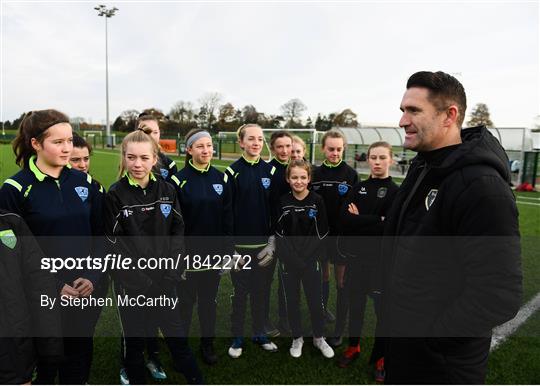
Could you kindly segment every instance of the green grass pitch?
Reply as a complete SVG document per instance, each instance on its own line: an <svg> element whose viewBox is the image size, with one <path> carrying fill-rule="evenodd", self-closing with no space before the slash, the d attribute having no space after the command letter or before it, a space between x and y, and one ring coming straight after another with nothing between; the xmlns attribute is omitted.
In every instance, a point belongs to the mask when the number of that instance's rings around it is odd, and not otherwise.
<svg viewBox="0 0 540 386"><path fill-rule="evenodd" d="M246 344L243 356L235 361L226 354L230 338L216 338L216 348L220 360L216 366L209 367L198 360L207 383L214 384L367 384L374 383L372 368L367 364L373 340L369 337L361 340L362 356L349 369L339 369L334 360L325 359L312 346L310 340L306 341L302 358L292 359L288 352L291 338L279 338L275 340L279 347L279 353L267 354L250 342ZM491 354L487 382L491 384L538 384L540 380L540 313L537 312L510 338ZM119 382L119 339L107 337L118 333L119 325L116 311L113 307L104 309L97 328L97 335L102 337L95 337L95 350L90 382L94 384L114 384ZM540 291L540 205L519 204L524 280L524 303ZM92 157L91 174L106 187L116 180L119 153L97 149ZM218 296L217 335L223 337L229 336L230 316L230 297L232 287L229 276L223 276ZM14 158L10 145L0 145L0 183L18 170ZM172 365L164 344L161 355L169 378L165 382L149 381L155 383L185 383L183 377L172 370ZM367 336L373 336L375 319L371 304L369 302L364 330ZM518 201L540 203L540 193L517 193ZM199 342L197 338L191 338L191 347L199 358ZM191 334L198 334L198 321L195 311ZM335 288L332 282L330 308L334 309ZM277 315L277 301L273 298L271 315ZM307 308L304 303L304 325L309 327ZM214 165L223 170L228 163L215 161ZM250 321L246 320L246 334L249 333ZM181 168L183 162L181 158L174 157ZM327 329L330 334L334 325L327 325ZM273 294L277 293L274 287Z"/></svg>

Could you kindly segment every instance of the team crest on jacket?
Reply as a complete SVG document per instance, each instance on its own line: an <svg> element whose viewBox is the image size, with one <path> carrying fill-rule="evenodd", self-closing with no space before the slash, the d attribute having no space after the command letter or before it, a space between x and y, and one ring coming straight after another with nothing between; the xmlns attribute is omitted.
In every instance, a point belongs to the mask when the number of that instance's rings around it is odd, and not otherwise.
<svg viewBox="0 0 540 386"><path fill-rule="evenodd" d="M170 172L166 169L162 168L160 168L160 173L163 179L166 179L168 177L169 173Z"/></svg>
<svg viewBox="0 0 540 386"><path fill-rule="evenodd" d="M0 231L0 241L7 247L13 250L17 242L17 239L13 231L14 230L9 229L8 230Z"/></svg>
<svg viewBox="0 0 540 386"><path fill-rule="evenodd" d="M386 196L387 192L387 188L385 187L380 187L377 192L377 197L380 198L384 198Z"/></svg>
<svg viewBox="0 0 540 386"><path fill-rule="evenodd" d="M79 186L74 188L76 192L83 202L85 202L88 197L88 188Z"/></svg>
<svg viewBox="0 0 540 386"><path fill-rule="evenodd" d="M349 186L348 188L347 184L341 183L338 186L338 191L339 195L344 195L348 192Z"/></svg>
<svg viewBox="0 0 540 386"><path fill-rule="evenodd" d="M165 218L167 218L171 212L172 207L171 206L170 204L160 204L160 207L161 211Z"/></svg>
<svg viewBox="0 0 540 386"><path fill-rule="evenodd" d="M431 189L427 195L425 199L425 204L426 210L429 210L436 198L438 191L437 189Z"/></svg>
<svg viewBox="0 0 540 386"><path fill-rule="evenodd" d="M221 184L213 184L213 187L217 194L220 195L222 194L223 190L223 185Z"/></svg>
<svg viewBox="0 0 540 386"><path fill-rule="evenodd" d="M315 218L317 214L317 210L315 209L309 209L308 214L309 217L311 218Z"/></svg>
<svg viewBox="0 0 540 386"><path fill-rule="evenodd" d="M270 178L261 178L261 181L264 188L267 189L270 187L271 182Z"/></svg>

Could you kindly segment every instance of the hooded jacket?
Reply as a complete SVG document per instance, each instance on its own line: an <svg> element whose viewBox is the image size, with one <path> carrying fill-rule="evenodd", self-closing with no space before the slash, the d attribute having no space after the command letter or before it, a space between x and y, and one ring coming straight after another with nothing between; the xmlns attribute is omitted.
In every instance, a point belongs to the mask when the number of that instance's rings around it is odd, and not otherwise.
<svg viewBox="0 0 540 386"><path fill-rule="evenodd" d="M461 130L462 143L417 155L412 161L408 174L400 188L386 222L385 233L388 237L383 245L384 273L384 286L383 333L388 336L413 337L490 337L492 328L511 319L519 309L522 293L518 213L514 197L509 185L510 175L507 156L499 143L484 126Z"/></svg>

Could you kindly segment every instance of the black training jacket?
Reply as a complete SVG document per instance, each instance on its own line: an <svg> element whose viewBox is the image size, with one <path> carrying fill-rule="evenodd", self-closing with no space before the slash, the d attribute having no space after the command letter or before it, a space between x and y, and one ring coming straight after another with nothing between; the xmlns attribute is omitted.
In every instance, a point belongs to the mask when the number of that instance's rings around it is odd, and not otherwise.
<svg viewBox="0 0 540 386"><path fill-rule="evenodd" d="M184 225L176 192L173 186L152 174L148 186L143 189L126 175L117 182L111 186L105 197L105 233L110 243L109 249L125 257L129 257L135 260L154 258L172 258L176 259L179 254L184 254ZM181 264L174 268L148 269L118 270L113 271L113 277L127 292L137 294L148 293L152 285L166 289L170 289L174 283L179 281L185 265Z"/></svg>
<svg viewBox="0 0 540 386"><path fill-rule="evenodd" d="M348 263L354 262L376 267L380 256L380 246L384 228L384 222L382 217L386 217L395 196L399 188L390 177L384 178L369 178L356 184L348 194L341 209L340 228L338 240L338 252L346 258ZM358 216L349 212L348 207L351 203L355 204L359 212Z"/></svg>
<svg viewBox="0 0 540 386"><path fill-rule="evenodd" d="M311 183L313 192L317 193L323 198L327 212L328 217L329 233L330 236L337 236L339 231L340 210L347 195L351 189L359 180L357 172L343 161L336 165L332 165L325 160L321 165L313 169ZM326 254L325 258L339 263L345 265L345 261L339 254L336 247L336 238L332 237L327 240L326 247Z"/></svg>
<svg viewBox="0 0 540 386"><path fill-rule="evenodd" d="M279 216L275 225L276 243L276 252L279 258L284 264L287 271L293 270L297 271L303 269L311 263L321 257L321 252L322 240L328 235L328 227L327 216L324 201L318 194L311 192L301 201L295 198L291 191L281 197L278 209Z"/></svg>
<svg viewBox="0 0 540 386"><path fill-rule="evenodd" d="M41 307L40 303L42 294L52 298L56 297L55 278L49 271L39 269L43 253L21 217L15 214L0 210L0 375L0 384L22 384L30 381L35 361L39 359L46 361L59 361L63 353L62 346L60 313L58 308Z"/></svg>
<svg viewBox="0 0 540 386"><path fill-rule="evenodd" d="M498 141L484 126L461 130L462 143L426 153L420 153L413 159L407 176L400 188L386 222L385 234L390 238L384 242L383 255L385 265L383 331L390 336L445 337L490 337L492 328L511 319L520 308L522 289L518 213L514 196L509 186L510 176L507 156Z"/></svg>

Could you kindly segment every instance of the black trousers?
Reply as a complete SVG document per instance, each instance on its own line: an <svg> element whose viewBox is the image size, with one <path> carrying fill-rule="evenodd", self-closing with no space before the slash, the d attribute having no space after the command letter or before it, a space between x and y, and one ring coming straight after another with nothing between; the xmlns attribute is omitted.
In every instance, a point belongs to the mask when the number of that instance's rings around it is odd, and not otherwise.
<svg viewBox="0 0 540 386"><path fill-rule="evenodd" d="M302 285L310 314L314 337L322 337L324 334L324 327L323 306L321 288L322 277L319 263L315 261L302 270L287 270L281 262L279 266L280 275L282 279L287 307L287 311L292 334L295 339L303 335L301 323L300 300L300 285Z"/></svg>
<svg viewBox="0 0 540 386"><path fill-rule="evenodd" d="M386 374L385 383L390 384L483 384L485 381L491 337L483 338L388 338L385 353L385 366Z"/></svg>
<svg viewBox="0 0 540 386"><path fill-rule="evenodd" d="M178 288L182 296L180 300L180 313L184 331L189 335L191 324L194 304L197 303L197 307L201 336L201 344L211 344L215 336L216 314L216 310L217 304L216 300L220 279L219 271L210 269L203 271L192 271L186 272L186 280L179 283Z"/></svg>
<svg viewBox="0 0 540 386"><path fill-rule="evenodd" d="M357 262L351 261L347 266L345 274L345 286L349 302L349 345L354 346L358 345L362 331L364 320L367 297L370 291L372 278L374 270L372 267Z"/></svg>
<svg viewBox="0 0 540 386"><path fill-rule="evenodd" d="M203 384L203 378L188 343L187 337L183 330L179 311L170 307L118 306L123 331L124 347L122 355L125 368L131 384L146 384L146 374L144 356L145 338L149 325L158 326L165 337L165 341L171 354L175 370L183 374L189 384ZM121 287L116 286L117 294L123 294ZM176 290L166 296L171 297L176 296Z"/></svg>
<svg viewBox="0 0 540 386"><path fill-rule="evenodd" d="M231 332L234 337L244 337L244 324L247 306L247 300L249 295L252 320L252 328L254 336L260 336L264 335L264 318L265 320L264 309L265 280L269 267L259 267L257 263L257 253L263 248L255 249L237 249L238 254L251 256L250 269L243 269L237 272L231 271L231 278L233 285L232 305L231 324Z"/></svg>
<svg viewBox="0 0 540 386"><path fill-rule="evenodd" d="M57 375L60 384L84 384L88 382L89 375L93 356L93 337L95 326L101 312L101 307L90 307L82 309L78 307L71 307L58 305L61 311L62 323L64 354L62 361L58 364L37 362L37 376L34 384L54 384ZM105 296L108 288L108 282L105 280L101 286L101 283L97 285L93 296ZM58 298L56 303L60 303L60 298Z"/></svg>
<svg viewBox="0 0 540 386"><path fill-rule="evenodd" d="M264 306L265 308L264 313L265 317L265 321L270 320L270 303L272 288L272 284L274 277L278 259L275 256L274 259L268 267L265 278L264 297ZM278 314L279 320L287 320L287 316L285 300L284 288L281 281L281 277L278 273Z"/></svg>

